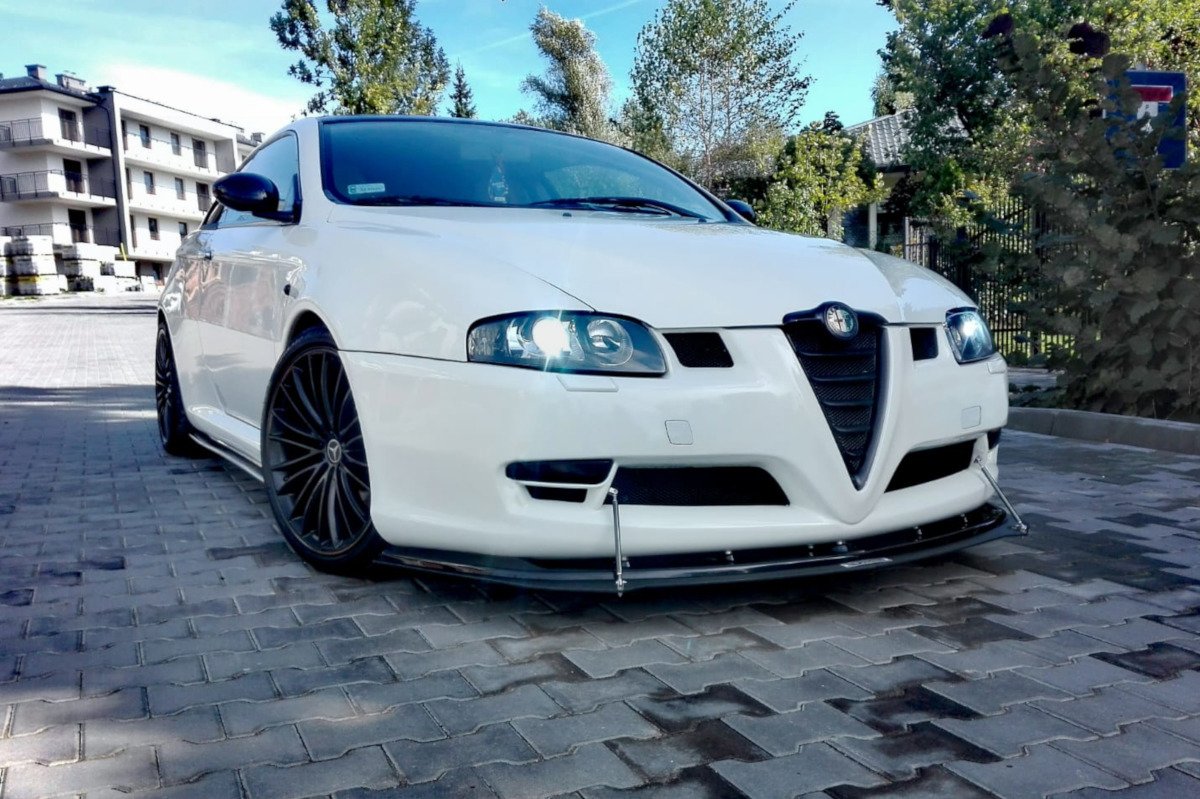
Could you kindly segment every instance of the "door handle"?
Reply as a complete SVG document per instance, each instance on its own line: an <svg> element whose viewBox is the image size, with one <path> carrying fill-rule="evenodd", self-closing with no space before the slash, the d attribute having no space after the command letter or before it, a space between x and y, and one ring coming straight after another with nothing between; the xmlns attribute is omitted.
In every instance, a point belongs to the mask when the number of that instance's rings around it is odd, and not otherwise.
<svg viewBox="0 0 1200 799"><path fill-rule="evenodd" d="M203 246L200 251L200 256L205 260L211 261L213 257L213 252L211 248L207 246Z"/></svg>

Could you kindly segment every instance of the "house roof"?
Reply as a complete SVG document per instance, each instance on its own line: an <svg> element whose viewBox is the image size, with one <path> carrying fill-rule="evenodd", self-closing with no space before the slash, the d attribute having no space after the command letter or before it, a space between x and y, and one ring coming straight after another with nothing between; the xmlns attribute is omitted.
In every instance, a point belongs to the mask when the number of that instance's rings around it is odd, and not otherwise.
<svg viewBox="0 0 1200 799"><path fill-rule="evenodd" d="M909 128L914 112L911 108L894 114L880 117L845 128L847 133L862 136L869 156L879 169L885 171L897 171L905 167L904 152L910 140Z"/></svg>
<svg viewBox="0 0 1200 799"><path fill-rule="evenodd" d="M68 89L56 83L25 75L8 78L0 78L0 94L44 90L66 95L79 99L95 102L96 98L93 94L75 89Z"/></svg>

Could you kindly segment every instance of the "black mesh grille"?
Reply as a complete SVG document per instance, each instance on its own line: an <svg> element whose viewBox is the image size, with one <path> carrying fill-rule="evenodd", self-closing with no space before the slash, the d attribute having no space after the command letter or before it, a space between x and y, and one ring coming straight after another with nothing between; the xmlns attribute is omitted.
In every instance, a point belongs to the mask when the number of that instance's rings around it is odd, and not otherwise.
<svg viewBox="0 0 1200 799"><path fill-rule="evenodd" d="M682 366L693 368L730 368L733 364L731 356L726 348L720 335L714 332L698 332L696 333L680 333L664 334Z"/></svg>
<svg viewBox="0 0 1200 799"><path fill-rule="evenodd" d="M817 398L850 474L857 480L863 467L873 437L877 412L881 365L881 327L874 321L860 317L860 331L854 339L845 341L834 338L819 320L806 320L786 325L784 329Z"/></svg>
<svg viewBox="0 0 1200 799"><path fill-rule="evenodd" d="M621 504L638 505L700 506L788 505L787 497L773 477L763 469L756 467L688 467L678 468L622 467L617 470L612 486L618 490L618 499Z"/></svg>
<svg viewBox="0 0 1200 799"><path fill-rule="evenodd" d="M910 452L903 458L886 490L893 491L937 480L965 470L970 467L975 444L973 440L930 449Z"/></svg>

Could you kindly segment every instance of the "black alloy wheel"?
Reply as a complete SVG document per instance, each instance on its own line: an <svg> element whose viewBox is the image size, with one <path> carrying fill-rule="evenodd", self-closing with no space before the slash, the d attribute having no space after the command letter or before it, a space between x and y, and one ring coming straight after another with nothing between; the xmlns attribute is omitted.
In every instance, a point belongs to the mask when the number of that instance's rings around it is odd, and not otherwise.
<svg viewBox="0 0 1200 799"><path fill-rule="evenodd" d="M198 454L199 449L191 439L192 428L186 416L170 334L165 322L159 321L155 354L155 395L158 429L162 447L168 454L180 456L192 456Z"/></svg>
<svg viewBox="0 0 1200 799"><path fill-rule="evenodd" d="M288 347L272 375L262 427L263 474L270 504L283 534L300 556L319 569L346 573L366 566L384 546L370 519L370 479L363 436L349 382L333 340L325 330L316 328L304 332Z"/></svg>

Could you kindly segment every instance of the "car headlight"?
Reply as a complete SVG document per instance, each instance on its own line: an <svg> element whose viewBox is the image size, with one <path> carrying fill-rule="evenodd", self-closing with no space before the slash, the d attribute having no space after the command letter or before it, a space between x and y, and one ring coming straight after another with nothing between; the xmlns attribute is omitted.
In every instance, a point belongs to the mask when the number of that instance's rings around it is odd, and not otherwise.
<svg viewBox="0 0 1200 799"><path fill-rule="evenodd" d="M948 312L946 318L946 328L953 353L960 364L970 363L988 358L995 353L995 346L990 332L981 315L974 309L956 309Z"/></svg>
<svg viewBox="0 0 1200 799"><path fill-rule="evenodd" d="M521 313L479 321L470 329L467 341L468 361L532 368L547 371L587 373L618 373L628 375L657 376L667 372L662 350L645 325L634 320L601 314L567 311L546 311Z"/></svg>

